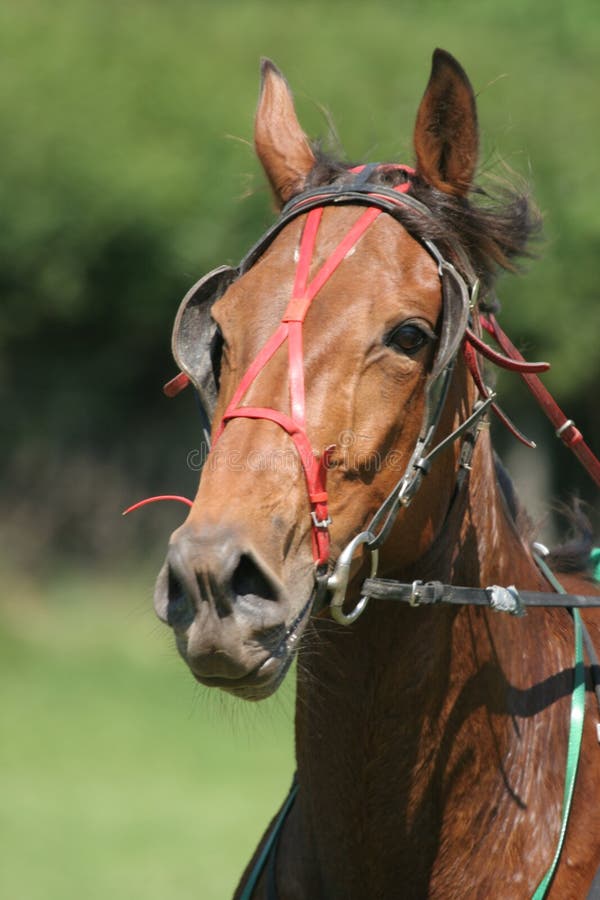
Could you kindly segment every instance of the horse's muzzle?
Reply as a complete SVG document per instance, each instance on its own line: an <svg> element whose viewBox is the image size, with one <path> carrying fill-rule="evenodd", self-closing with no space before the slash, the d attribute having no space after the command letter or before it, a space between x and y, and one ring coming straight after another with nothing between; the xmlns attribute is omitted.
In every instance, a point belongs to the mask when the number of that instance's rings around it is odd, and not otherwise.
<svg viewBox="0 0 600 900"><path fill-rule="evenodd" d="M291 633L288 620L294 618L286 592L280 581L240 535L223 526L196 529L185 524L172 536L166 560L157 580L154 603L158 618L173 628L179 651L198 680L207 685L220 687L243 696L265 695L274 690L287 666Z"/></svg>

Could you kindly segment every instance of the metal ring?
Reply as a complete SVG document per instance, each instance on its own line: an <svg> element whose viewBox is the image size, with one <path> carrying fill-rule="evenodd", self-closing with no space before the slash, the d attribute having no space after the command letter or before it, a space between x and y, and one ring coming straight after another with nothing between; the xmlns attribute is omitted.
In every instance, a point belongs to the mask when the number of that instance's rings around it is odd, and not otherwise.
<svg viewBox="0 0 600 900"><path fill-rule="evenodd" d="M344 549L339 557L334 571L327 581L327 589L333 593L330 602L330 610L332 618L341 625L350 625L364 612L369 600L368 595L363 595L352 611L346 614L342 610L350 577L350 572L354 554L359 545L371 543L374 535L368 530L357 535ZM376 576L378 562L378 549L371 550L371 578Z"/></svg>

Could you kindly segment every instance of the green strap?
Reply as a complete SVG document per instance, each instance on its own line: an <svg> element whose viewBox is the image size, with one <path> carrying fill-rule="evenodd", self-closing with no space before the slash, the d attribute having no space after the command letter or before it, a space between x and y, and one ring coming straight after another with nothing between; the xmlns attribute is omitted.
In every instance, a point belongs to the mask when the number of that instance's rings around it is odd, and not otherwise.
<svg viewBox="0 0 600 900"><path fill-rule="evenodd" d="M275 843L278 839L285 820L295 799L298 789L298 785L295 778L291 789L268 837L265 842L240 896L240 900L251 900L252 894Z"/></svg>
<svg viewBox="0 0 600 900"><path fill-rule="evenodd" d="M571 702L570 727L569 733L561 827L556 849L550 866L533 895L532 900L541 900L545 897L555 872L563 846L571 807L582 740L585 705L585 675L583 657L582 622L578 609L572 609L574 625L575 642L574 681ZM536 562L548 580L560 594L566 592L544 561L535 554Z"/></svg>
<svg viewBox="0 0 600 900"><path fill-rule="evenodd" d="M592 566L592 576L595 581L600 582L600 547L592 550L590 555L590 559Z"/></svg>

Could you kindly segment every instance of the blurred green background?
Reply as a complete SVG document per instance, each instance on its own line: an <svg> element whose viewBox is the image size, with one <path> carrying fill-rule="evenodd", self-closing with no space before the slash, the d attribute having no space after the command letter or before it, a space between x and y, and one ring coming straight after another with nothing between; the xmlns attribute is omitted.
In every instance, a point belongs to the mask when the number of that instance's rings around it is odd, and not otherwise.
<svg viewBox="0 0 600 900"><path fill-rule="evenodd" d="M2 681L0 773L0 896L23 900L79 898L227 898L264 824L285 793L292 770L293 685L267 704L249 707L204 693L192 683L151 611L152 580L181 509L154 507L123 522L120 509L149 492L193 493L196 475L185 463L200 434L192 397L165 400L159 388L175 371L169 352L170 326L181 295L201 273L223 262L235 262L272 219L271 202L250 145L261 55L271 56L289 78L303 125L312 136L329 136L332 120L349 158L411 161L411 130L435 45L449 49L464 64L478 95L483 145L482 173L509 166L530 181L545 218L545 239L526 276L501 282L504 326L529 356L554 363L545 381L597 451L600 446L598 399L600 312L598 277L600 246L600 14L596 0L413 0L346 2L135 0L6 0L0 7L0 400L2 404L0 666ZM496 438L541 526L552 532L551 504L575 492L593 504L599 499L513 377L499 382L504 405L541 447L535 454L517 451L501 432Z"/></svg>

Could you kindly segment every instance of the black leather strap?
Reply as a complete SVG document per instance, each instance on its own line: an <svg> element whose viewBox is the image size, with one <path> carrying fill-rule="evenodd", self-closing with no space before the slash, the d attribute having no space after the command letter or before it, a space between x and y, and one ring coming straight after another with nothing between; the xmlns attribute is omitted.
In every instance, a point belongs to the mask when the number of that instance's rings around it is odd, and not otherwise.
<svg viewBox="0 0 600 900"><path fill-rule="evenodd" d="M446 585L437 581L410 584L379 578L367 578L362 585L361 594L373 599L379 599L406 602L415 606L422 605L450 604L455 605L474 605L502 609L494 601L494 591L498 590L495 586L480 588ZM600 595L593 596L585 595L561 594L551 592L515 591L515 609L505 610L511 612L516 612L519 605L525 607L542 607L591 608L600 606Z"/></svg>

